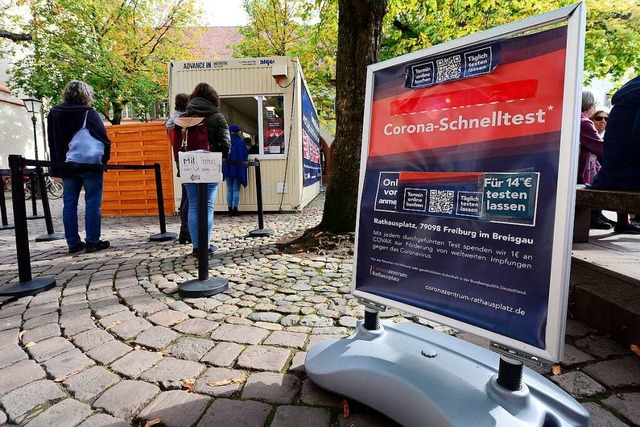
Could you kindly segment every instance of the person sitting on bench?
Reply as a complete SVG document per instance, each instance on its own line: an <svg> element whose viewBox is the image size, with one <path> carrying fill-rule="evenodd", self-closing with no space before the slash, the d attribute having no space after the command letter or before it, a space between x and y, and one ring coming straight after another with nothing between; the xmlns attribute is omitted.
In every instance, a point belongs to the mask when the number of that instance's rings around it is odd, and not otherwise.
<svg viewBox="0 0 640 427"><path fill-rule="evenodd" d="M599 160L602 160L603 150L603 140L590 118L593 113L596 109L596 103L594 93L586 89L582 93L582 97L580 121L579 148L579 156L577 184L591 184L594 177L600 168ZM592 210L591 215L590 228L608 230L613 227L599 210Z"/></svg>
<svg viewBox="0 0 640 427"><path fill-rule="evenodd" d="M612 97L613 107L610 112L605 136L604 153L601 165L601 169L594 178L591 188L605 190L634 191L640 191L640 76L637 76L621 87ZM618 212L618 220L613 232L628 234L640 234L640 227L631 222L627 213Z"/></svg>

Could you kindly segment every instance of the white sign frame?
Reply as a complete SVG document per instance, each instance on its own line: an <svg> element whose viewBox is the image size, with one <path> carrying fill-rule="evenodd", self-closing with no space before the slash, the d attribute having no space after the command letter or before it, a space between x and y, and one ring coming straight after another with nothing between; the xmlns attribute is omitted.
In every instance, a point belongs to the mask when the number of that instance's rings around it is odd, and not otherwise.
<svg viewBox="0 0 640 427"><path fill-rule="evenodd" d="M526 354L552 361L562 361L568 300L571 248L575 202L575 189L578 152L576 143L579 135L579 122L577 118L580 113L586 18L586 6L581 2L554 11L502 26L369 66L367 72L367 78L361 160L353 275L351 288L354 296L375 304L394 308L483 337ZM565 67L565 80L562 111L563 124L561 129L558 176L558 183L574 183L565 188L557 188L554 234L546 330L546 348L541 349L531 345L461 321L367 292L356 289L358 250L357 244L359 236L361 212L361 203L368 158L374 89L374 73L388 67L455 50L470 45L502 39L563 22L567 23L567 41Z"/></svg>

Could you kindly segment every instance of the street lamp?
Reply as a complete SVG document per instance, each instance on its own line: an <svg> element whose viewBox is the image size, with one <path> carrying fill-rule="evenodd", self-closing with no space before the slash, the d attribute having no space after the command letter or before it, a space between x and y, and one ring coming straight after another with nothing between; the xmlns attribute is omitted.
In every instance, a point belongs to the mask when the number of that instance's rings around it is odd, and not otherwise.
<svg viewBox="0 0 640 427"><path fill-rule="evenodd" d="M33 97L21 99L24 103L25 107L29 113L32 113L32 118L34 137L34 141L35 159L38 160L37 136L36 127L37 117L36 119L36 114L39 113L42 105L42 101L37 99Z"/></svg>

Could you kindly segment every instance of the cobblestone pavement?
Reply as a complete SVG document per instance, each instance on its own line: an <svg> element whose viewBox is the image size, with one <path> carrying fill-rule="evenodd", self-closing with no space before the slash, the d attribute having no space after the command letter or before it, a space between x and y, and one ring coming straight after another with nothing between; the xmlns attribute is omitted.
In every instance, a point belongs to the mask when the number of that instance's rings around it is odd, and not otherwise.
<svg viewBox="0 0 640 427"><path fill-rule="evenodd" d="M55 277L57 287L34 296L6 302L0 307L0 425L59 426L122 426L160 419L166 426L395 426L391 420L353 401L346 419L341 398L315 387L304 373L305 352L317 342L348 335L365 311L350 293L352 259L344 255L279 255L275 244L284 234L314 226L321 219L323 194L301 213L266 214L264 226L276 232L272 238L245 238L248 231L257 228L257 217L216 215L214 241L221 249L209 259L210 275L227 277L230 287L226 292L207 298L182 299L176 292L180 282L197 277L197 266L190 247L176 242L150 243L149 236L159 231L157 218L104 218L103 237L111 241L112 248L92 254L69 255L64 241L34 242L35 237L45 233L44 220L29 221L32 277ZM561 374L552 376L549 364L536 369L569 392L590 411L593 426L640 426L640 359L627 348L570 319L567 328L567 342ZM0 284L18 280L14 231L1 231L0 236ZM484 341L441 326L421 322L484 346ZM52 201L55 230L61 232L60 201ZM390 309L382 317L411 321L419 321ZM177 230L178 218L167 218L169 231Z"/></svg>

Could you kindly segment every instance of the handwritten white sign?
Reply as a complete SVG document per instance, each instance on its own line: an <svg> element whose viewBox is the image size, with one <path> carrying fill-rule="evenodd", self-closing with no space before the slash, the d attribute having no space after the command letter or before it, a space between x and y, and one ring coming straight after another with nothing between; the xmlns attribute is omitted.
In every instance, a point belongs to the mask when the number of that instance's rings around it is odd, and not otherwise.
<svg viewBox="0 0 640 427"><path fill-rule="evenodd" d="M183 183L216 183L222 181L222 154L218 152L210 152L202 150L194 150L196 151L179 152L179 160L180 176Z"/></svg>

